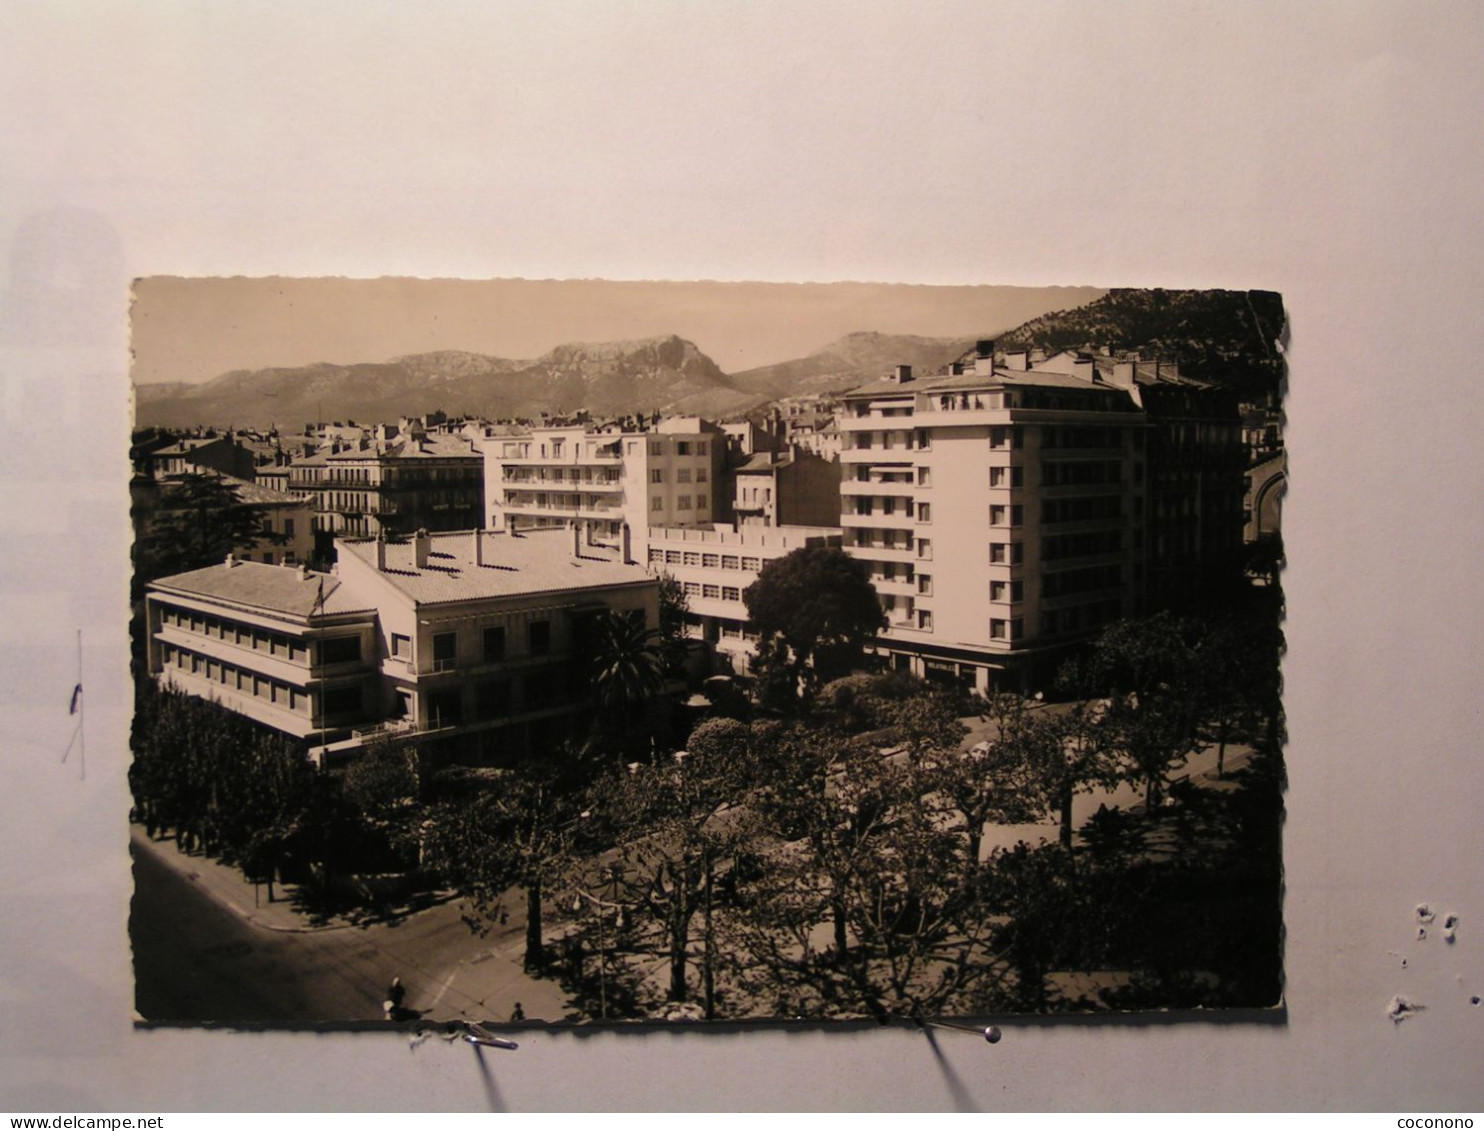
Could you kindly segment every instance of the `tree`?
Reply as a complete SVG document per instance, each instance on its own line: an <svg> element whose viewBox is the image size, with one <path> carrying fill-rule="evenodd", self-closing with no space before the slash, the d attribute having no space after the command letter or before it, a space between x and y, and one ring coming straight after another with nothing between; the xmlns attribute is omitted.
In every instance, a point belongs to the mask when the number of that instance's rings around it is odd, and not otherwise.
<svg viewBox="0 0 1484 1131"><path fill-rule="evenodd" d="M1005 970L987 946L994 925L979 913L975 887L966 874L963 831L944 821L933 795L939 768L929 761L888 757L868 743L847 743L817 730L795 727L785 736L773 781L755 790L749 802L768 823L773 847L752 879L738 890L737 948L747 959L741 978L785 1015L867 1015L882 1019L971 1010Z"/></svg>
<svg viewBox="0 0 1484 1131"><path fill-rule="evenodd" d="M419 850L421 837L423 787L419 755L416 746L383 738L373 743L346 769L342 784L344 798L360 817L364 827L384 837L389 847L403 855Z"/></svg>
<svg viewBox="0 0 1484 1131"><path fill-rule="evenodd" d="M640 740L638 716L662 692L665 682L665 664L658 630L646 627L640 618L611 610L603 610L586 619L581 626L580 648L586 667L585 675L595 691L599 707L597 730L623 748L637 746Z"/></svg>
<svg viewBox="0 0 1484 1131"><path fill-rule="evenodd" d="M172 478L162 487L160 499L146 530L137 533L135 556L136 584L141 586L151 580L220 563L236 549L262 544L283 545L288 537L271 529L266 509L243 502L235 485L218 475L203 473L186 473Z"/></svg>
<svg viewBox="0 0 1484 1131"><path fill-rule="evenodd" d="M1146 809L1160 802L1169 771L1182 764L1200 745L1198 728L1202 708L1197 645L1205 628L1203 622L1162 612L1142 620L1122 620L1111 625L1098 637L1082 674L1090 694L1105 694L1108 702L1097 724L1106 748L1122 759L1128 779L1144 783Z"/></svg>
<svg viewBox="0 0 1484 1131"><path fill-rule="evenodd" d="M685 622L689 607L683 586L672 574L664 573L659 576L659 648L664 661L665 674L671 678L680 678L684 676L685 660L689 648L685 633Z"/></svg>
<svg viewBox="0 0 1484 1131"><path fill-rule="evenodd" d="M750 838L751 815L744 809L728 805L746 776L744 768L731 761L693 754L681 759L635 764L600 779L591 790L591 816L613 850L580 864L571 881L579 899L601 907L616 902L637 932L646 923L659 934L659 949L668 965L668 999L675 1003L690 1000L689 966L693 924L698 913L702 918L701 990L706 1017L716 1015L715 978L717 963L714 927L717 870ZM605 898L609 883L614 891Z"/></svg>
<svg viewBox="0 0 1484 1131"><path fill-rule="evenodd" d="M576 817L572 775L578 762L571 750L556 759L527 759L513 769L488 771L486 785L471 797L444 803L434 810L427 827L427 862L472 904L473 914L467 917L472 928L482 931L506 912L506 895L513 886L523 889L526 905L525 968L542 973L547 967L543 919L545 894L570 867L571 826Z"/></svg>
<svg viewBox="0 0 1484 1131"><path fill-rule="evenodd" d="M937 804L961 818L965 830L964 873L971 884L979 874L984 826L990 822L1015 824L1028 823L1053 810L1059 799L1057 769L1063 760L1059 733L1046 715L1029 710L1019 695L995 695L988 703L988 716L993 728L988 739L969 753L959 753L956 740L949 746L935 744L933 783Z"/></svg>
<svg viewBox="0 0 1484 1131"><path fill-rule="evenodd" d="M807 689L850 672L862 660L865 644L887 624L864 564L837 547L803 547L766 564L743 595L750 618L762 638L784 646L780 656Z"/></svg>

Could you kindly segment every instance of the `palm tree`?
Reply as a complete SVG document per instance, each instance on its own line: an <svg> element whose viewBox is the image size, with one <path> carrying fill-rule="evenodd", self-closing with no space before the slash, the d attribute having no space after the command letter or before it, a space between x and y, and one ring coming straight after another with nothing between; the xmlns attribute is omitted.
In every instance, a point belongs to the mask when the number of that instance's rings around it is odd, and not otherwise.
<svg viewBox="0 0 1484 1131"><path fill-rule="evenodd" d="M641 619L606 609L588 624L586 653L590 679L596 692L602 715L613 730L621 734L627 729L637 709L655 697L663 689L665 665L658 629L646 627Z"/></svg>

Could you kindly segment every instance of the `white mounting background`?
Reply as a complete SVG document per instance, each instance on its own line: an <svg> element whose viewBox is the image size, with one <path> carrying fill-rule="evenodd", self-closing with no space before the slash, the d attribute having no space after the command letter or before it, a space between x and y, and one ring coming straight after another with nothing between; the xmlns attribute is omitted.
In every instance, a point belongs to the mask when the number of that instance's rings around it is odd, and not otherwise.
<svg viewBox="0 0 1484 1131"><path fill-rule="evenodd" d="M1393 1108L1479 1109L1484 944L1477 648L1484 635L1479 563L1484 521L1483 281L1484 9L1465 3L822 3L541 2L110 4L7 5L0 22L0 324L0 563L0 1108L52 1111L323 1109ZM126 841L127 287L132 276L163 274L673 278L1256 287L1282 291L1291 317L1286 686L1290 779L1287 833L1287 1024L1010 1024L996 1047L966 1035L849 1031L535 1035L478 1065L472 1049L377 1035L132 1030ZM61 764L79 625L86 641L87 778ZM1414 941L1414 905L1461 915L1457 944ZM1428 1007L1399 1026L1385 1016L1397 992Z"/></svg>

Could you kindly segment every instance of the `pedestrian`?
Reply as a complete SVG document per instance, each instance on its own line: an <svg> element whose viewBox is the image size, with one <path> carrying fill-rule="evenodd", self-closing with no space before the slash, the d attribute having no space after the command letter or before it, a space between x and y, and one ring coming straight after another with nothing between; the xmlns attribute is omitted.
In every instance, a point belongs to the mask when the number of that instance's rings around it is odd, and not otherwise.
<svg viewBox="0 0 1484 1131"><path fill-rule="evenodd" d="M517 1001L510 1016L511 1023L525 1021L525 1016L521 1002Z"/></svg>

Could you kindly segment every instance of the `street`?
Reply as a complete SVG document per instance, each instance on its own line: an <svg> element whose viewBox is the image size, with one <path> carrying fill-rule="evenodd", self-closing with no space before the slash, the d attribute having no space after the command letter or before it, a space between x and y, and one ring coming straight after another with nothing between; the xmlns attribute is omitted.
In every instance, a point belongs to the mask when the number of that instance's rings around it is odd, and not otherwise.
<svg viewBox="0 0 1484 1131"><path fill-rule="evenodd" d="M560 1019L566 1000L555 982L532 979L521 970L523 923L513 920L497 934L480 939L463 923L457 902L441 904L392 922L311 930L276 930L250 923L182 869L198 862L203 870L213 865L178 855L172 842L151 842L137 833L132 844L136 880L130 920L138 1014L151 1021L310 1022L380 1020L385 989L395 975L406 987L405 1009L430 1020L505 1020L518 999L530 1018ZM248 908L252 899L251 885L245 885Z"/></svg>

